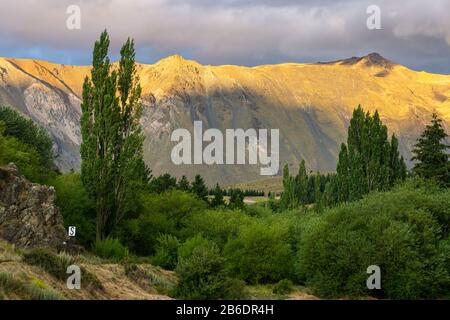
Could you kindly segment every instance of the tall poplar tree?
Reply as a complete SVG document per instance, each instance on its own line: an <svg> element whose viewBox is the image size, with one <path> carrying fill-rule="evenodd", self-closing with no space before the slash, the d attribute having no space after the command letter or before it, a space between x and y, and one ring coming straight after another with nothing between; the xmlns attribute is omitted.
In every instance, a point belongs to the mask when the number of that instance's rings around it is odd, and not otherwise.
<svg viewBox="0 0 450 320"><path fill-rule="evenodd" d="M308 201L308 176L306 170L305 162L303 158L299 166L299 170L297 175L295 178L296 189L296 193L298 200L299 204L306 205Z"/></svg>
<svg viewBox="0 0 450 320"><path fill-rule="evenodd" d="M129 38L121 49L121 58L117 70L113 70L108 55L108 51L110 42L108 34L104 31L94 45L91 77L86 77L83 87L81 126L81 131L83 140L80 149L82 162L81 167L81 175L82 181L89 195L94 200L96 211L96 240L104 240L123 219L133 204L137 192L146 180L149 172L143 161L143 144L144 138L139 123L142 107L140 98L141 90L136 72L134 43Z"/></svg>
<svg viewBox="0 0 450 320"><path fill-rule="evenodd" d="M372 191L380 190L384 190L393 185L396 181L404 179L406 175L406 166L403 159L399 154L398 149L398 141L394 135L389 143L387 133L387 128L381 121L377 110L372 116L369 112L365 113L361 106L354 110L348 131L347 144L342 144L337 167L338 202L353 201L359 199L364 195Z"/></svg>
<svg viewBox="0 0 450 320"><path fill-rule="evenodd" d="M280 208L283 210L287 210L296 208L299 204L298 194L298 190L296 182L294 178L290 175L288 165L287 163L283 168L283 192L280 199Z"/></svg>

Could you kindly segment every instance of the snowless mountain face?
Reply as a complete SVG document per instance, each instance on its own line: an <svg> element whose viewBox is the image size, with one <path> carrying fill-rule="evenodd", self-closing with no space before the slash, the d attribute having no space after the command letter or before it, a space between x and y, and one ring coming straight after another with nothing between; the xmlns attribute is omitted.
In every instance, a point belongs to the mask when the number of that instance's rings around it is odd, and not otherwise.
<svg viewBox="0 0 450 320"><path fill-rule="evenodd" d="M225 129L279 129L280 168L288 162L294 171L302 157L310 170L331 171L335 170L340 144L346 140L346 131L353 109L361 104L364 109L372 112L378 110L382 120L389 128L389 134L395 133L400 141L400 151L408 161L411 157L410 150L434 111L438 112L444 120L447 131L450 127L450 76L417 72L391 62L376 53L360 58L353 58L326 63L306 64L290 63L252 67L231 66L208 66L176 56L168 57L152 65L138 65L138 72L142 88L144 109L141 121L146 138L144 145L145 160L152 169L154 174L169 173L179 176L184 174L191 178L198 173L202 174L210 185L218 181L222 185L260 178L260 165L175 165L171 160L171 150L177 143L170 140L173 130L184 127L193 133L194 121L202 121L203 129L216 128L225 133ZM90 66L66 66L43 61L0 58L0 105L11 106L47 128L54 139L58 166L64 171L80 168L79 148L81 139L79 124L82 84L85 77L90 74Z"/></svg>

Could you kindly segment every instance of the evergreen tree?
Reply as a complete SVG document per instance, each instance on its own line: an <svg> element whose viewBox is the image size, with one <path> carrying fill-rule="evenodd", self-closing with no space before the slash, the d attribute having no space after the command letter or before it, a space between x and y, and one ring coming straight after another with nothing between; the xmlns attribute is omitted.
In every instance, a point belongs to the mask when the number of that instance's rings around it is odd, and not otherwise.
<svg viewBox="0 0 450 320"><path fill-rule="evenodd" d="M435 179L445 186L450 186L450 173L449 156L445 149L450 147L442 142L448 137L442 125L442 119L440 119L436 113L433 113L431 123L425 128L413 150L415 156L411 159L417 161L413 169L414 173L422 177L429 179Z"/></svg>
<svg viewBox="0 0 450 320"><path fill-rule="evenodd" d="M191 189L192 191L198 198L207 202L208 200L208 189L205 184L203 178L199 175L197 174L193 180Z"/></svg>
<svg viewBox="0 0 450 320"><path fill-rule="evenodd" d="M326 183L324 191L322 195L322 202L323 206L330 207L331 207L335 205L339 202L339 193L338 188L339 190L338 176L336 175L332 175L334 176L331 176L327 183Z"/></svg>
<svg viewBox="0 0 450 320"><path fill-rule="evenodd" d="M134 44L132 40L128 39L121 49L121 57L118 69L113 71L107 54L110 42L108 34L105 30L94 46L91 78L86 77L83 85L81 127L81 131L83 140L80 149L82 162L81 167L81 175L82 181L90 197L94 201L96 210L96 232L97 240L105 239L112 231L116 225L122 221L129 208L133 204L137 193L145 181L149 172L144 163L142 146L144 139L139 123L141 112L141 90L136 72Z"/></svg>
<svg viewBox="0 0 450 320"><path fill-rule="evenodd" d="M154 178L150 181L150 192L158 193L158 194L162 193L171 189L175 189L177 186L177 182L176 177L171 176L168 172L164 174Z"/></svg>
<svg viewBox="0 0 450 320"><path fill-rule="evenodd" d="M217 183L212 193L213 197L213 198L211 202L211 207L216 208L216 207L220 207L225 205L223 191L220 187L218 183Z"/></svg>
<svg viewBox="0 0 450 320"><path fill-rule="evenodd" d="M232 209L240 209L244 207L244 193L239 189L232 189L230 190L230 194L229 207Z"/></svg>
<svg viewBox="0 0 450 320"><path fill-rule="evenodd" d="M315 207L317 212L321 212L322 210L323 205L322 201L321 182L321 176L319 172L317 172L317 173L314 177L314 193Z"/></svg>
<svg viewBox="0 0 450 320"><path fill-rule="evenodd" d="M190 184L186 176L184 174L181 179L179 181L177 186L179 190L185 191L189 191L190 189Z"/></svg>
<svg viewBox="0 0 450 320"><path fill-rule="evenodd" d="M308 204L308 176L306 172L305 162L302 158L300 165L299 166L299 170L297 175L295 178L296 189L296 193L298 200L299 204L304 205Z"/></svg>

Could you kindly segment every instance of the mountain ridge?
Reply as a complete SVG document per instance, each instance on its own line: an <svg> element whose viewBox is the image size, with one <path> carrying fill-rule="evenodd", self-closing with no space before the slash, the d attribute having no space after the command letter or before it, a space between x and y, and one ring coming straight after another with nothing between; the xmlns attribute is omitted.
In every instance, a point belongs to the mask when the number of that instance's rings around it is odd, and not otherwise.
<svg viewBox="0 0 450 320"><path fill-rule="evenodd" d="M251 67L228 65L213 66L186 59L179 55L169 56L153 64L137 64L137 70L141 83L144 109L142 123L146 140L144 144L145 159L156 174L167 172L180 176L184 173L190 177L197 173L204 175L209 184L219 183L228 184L261 178L258 166L195 165L175 166L170 162L170 152L175 143L169 141L172 130L182 127L192 131L193 121L202 120L205 128L217 128L223 130L227 128L280 128L280 166L288 162L294 171L300 158L305 158L309 170L333 171L335 167L340 143L345 141L346 131L352 110L360 103L368 111L378 110L382 119L388 126L390 134L396 133L400 140L400 150L407 160L411 157L411 147L430 117L432 111L436 111L443 117L446 127L450 128L450 75L441 75L415 71L393 62L376 53L328 62L271 64ZM79 124L82 83L90 71L90 66L67 66L44 61L7 58L0 58L0 105L9 105L46 127L54 138L58 165L64 171L79 168L79 146L81 139Z"/></svg>

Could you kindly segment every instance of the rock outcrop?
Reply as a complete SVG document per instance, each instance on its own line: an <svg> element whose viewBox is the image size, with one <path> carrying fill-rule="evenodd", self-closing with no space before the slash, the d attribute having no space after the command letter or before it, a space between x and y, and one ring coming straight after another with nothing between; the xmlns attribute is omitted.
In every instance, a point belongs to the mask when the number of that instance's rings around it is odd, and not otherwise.
<svg viewBox="0 0 450 320"><path fill-rule="evenodd" d="M29 182L26 178L22 176L17 168L13 163L5 167L0 167L0 237L19 247L48 247L57 249L64 245L66 238L66 233L64 228L62 215L54 203L55 195L55 189L51 187Z"/></svg>

